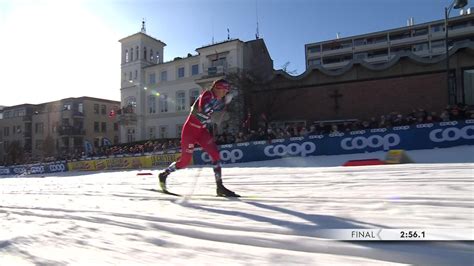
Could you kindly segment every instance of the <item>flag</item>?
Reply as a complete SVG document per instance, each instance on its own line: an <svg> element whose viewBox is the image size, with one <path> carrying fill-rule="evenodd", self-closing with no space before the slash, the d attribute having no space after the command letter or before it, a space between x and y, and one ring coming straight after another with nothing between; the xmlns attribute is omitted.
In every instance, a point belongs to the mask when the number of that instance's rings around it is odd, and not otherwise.
<svg viewBox="0 0 474 266"><path fill-rule="evenodd" d="M103 139L102 137L102 142L103 146L112 146L112 143L108 138L104 137Z"/></svg>
<svg viewBox="0 0 474 266"><path fill-rule="evenodd" d="M93 151L93 147L91 143L87 140L84 140L84 151L86 155L88 155L92 153Z"/></svg>

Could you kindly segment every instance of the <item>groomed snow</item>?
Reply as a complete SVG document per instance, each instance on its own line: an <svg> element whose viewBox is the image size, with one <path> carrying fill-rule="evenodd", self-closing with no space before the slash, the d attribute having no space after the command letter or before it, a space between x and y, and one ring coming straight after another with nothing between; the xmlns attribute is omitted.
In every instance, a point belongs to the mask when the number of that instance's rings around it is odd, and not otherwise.
<svg viewBox="0 0 474 266"><path fill-rule="evenodd" d="M472 242L428 241L407 242L340 241L328 239L320 231L326 229L359 229L392 228L449 229L466 228L474 230L474 146L408 152L415 164L349 167L338 166L350 159L384 158L385 152L339 156L292 158L223 166L225 186L247 197L232 200L214 197L215 189L211 168L191 168L178 171L170 176L168 184L170 190L188 196L179 198L148 190L157 187L157 169L136 171L112 171L100 173L72 172L31 178L0 178L0 265L263 265L474 265L474 246ZM152 176L136 174L150 172Z"/></svg>

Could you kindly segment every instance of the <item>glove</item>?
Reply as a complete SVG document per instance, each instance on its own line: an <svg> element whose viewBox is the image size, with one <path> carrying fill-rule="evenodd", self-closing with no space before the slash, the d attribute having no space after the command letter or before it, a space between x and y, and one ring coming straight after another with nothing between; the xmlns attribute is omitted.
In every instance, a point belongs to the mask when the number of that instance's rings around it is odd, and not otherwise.
<svg viewBox="0 0 474 266"><path fill-rule="evenodd" d="M229 104L236 95L237 97L237 93L238 94L236 90L234 90L230 91L230 92L226 94L224 101L225 101L225 104Z"/></svg>

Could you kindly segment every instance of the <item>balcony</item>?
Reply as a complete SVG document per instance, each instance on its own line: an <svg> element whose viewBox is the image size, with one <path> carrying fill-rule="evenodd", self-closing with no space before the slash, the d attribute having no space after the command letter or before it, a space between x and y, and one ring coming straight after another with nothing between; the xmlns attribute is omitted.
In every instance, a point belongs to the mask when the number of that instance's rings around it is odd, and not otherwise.
<svg viewBox="0 0 474 266"><path fill-rule="evenodd" d="M226 74L228 69L227 68L227 64L222 64L224 65L219 65L215 66L211 65L205 65L204 68L204 76L207 77L221 76Z"/></svg>
<svg viewBox="0 0 474 266"><path fill-rule="evenodd" d="M390 40L391 47L396 46L411 44L426 41L428 41L428 34L424 35L410 37L407 37L398 39Z"/></svg>
<svg viewBox="0 0 474 266"><path fill-rule="evenodd" d="M132 124L136 124L137 120L137 116L138 115L129 113L130 114L123 114L118 116L118 123L120 124L127 125Z"/></svg>
<svg viewBox="0 0 474 266"><path fill-rule="evenodd" d="M85 135L85 130L82 128L78 128L71 126L62 126L58 128L58 132L59 136L65 136L63 135L72 136L81 136Z"/></svg>

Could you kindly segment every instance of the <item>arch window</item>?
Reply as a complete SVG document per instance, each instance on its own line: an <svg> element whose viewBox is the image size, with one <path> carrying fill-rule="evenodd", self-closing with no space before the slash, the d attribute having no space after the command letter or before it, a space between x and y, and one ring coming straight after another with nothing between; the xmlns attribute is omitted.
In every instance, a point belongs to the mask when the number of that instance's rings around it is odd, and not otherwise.
<svg viewBox="0 0 474 266"><path fill-rule="evenodd" d="M148 110L150 114L155 114L156 112L156 97L153 95L149 95L148 98L148 109L150 110Z"/></svg>

